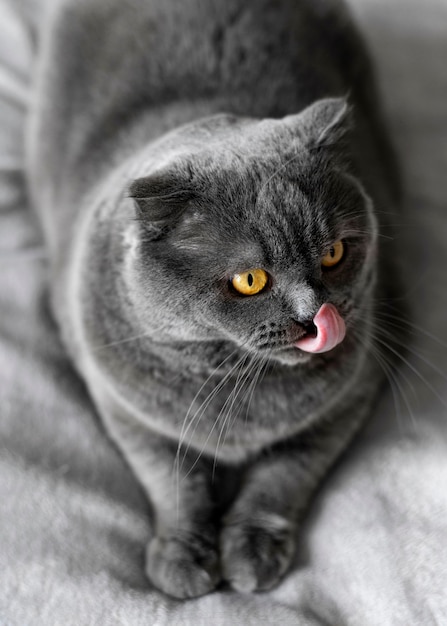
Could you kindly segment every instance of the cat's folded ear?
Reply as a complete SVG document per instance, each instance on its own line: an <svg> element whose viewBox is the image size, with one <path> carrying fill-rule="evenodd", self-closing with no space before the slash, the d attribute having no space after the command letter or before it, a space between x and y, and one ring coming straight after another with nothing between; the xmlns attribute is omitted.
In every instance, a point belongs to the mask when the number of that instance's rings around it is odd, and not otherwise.
<svg viewBox="0 0 447 626"><path fill-rule="evenodd" d="M296 127L297 132L303 137L305 143L308 148L321 148L330 147L337 144L340 144L353 125L353 119L352 108L345 97L335 97L322 99L315 102L298 114L285 118L288 124Z"/></svg>
<svg viewBox="0 0 447 626"><path fill-rule="evenodd" d="M188 182L180 177L173 171L167 169L136 180L129 186L129 196L134 199L137 216L149 235L154 239L158 238L171 229L177 224L192 199L196 198L196 193Z"/></svg>

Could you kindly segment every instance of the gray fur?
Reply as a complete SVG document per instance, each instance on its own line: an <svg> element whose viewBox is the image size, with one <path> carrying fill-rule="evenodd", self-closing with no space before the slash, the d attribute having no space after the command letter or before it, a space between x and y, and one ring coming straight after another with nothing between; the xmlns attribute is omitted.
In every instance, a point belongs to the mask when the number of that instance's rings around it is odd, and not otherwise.
<svg viewBox="0 0 447 626"><path fill-rule="evenodd" d="M52 255L52 301L64 340L110 434L132 467L153 505L155 531L147 550L147 574L153 583L168 594L184 599L212 591L222 578L241 591L268 589L277 583L292 561L297 527L317 485L368 413L381 378L371 353L370 323L377 296L387 293L376 259L388 260L387 251L379 250L377 215L388 215L395 202L392 162L381 124L367 56L343 6L334 0L228 0L66 0L55 3L45 22L29 148L30 184ZM347 323L345 342L325 355L309 355L289 346L304 334L319 307L327 300L336 305ZM232 293L228 281L235 272L263 266L273 278L267 291L245 299ZM348 244L348 256L339 269L323 274L320 261L329 245L342 237Z"/></svg>

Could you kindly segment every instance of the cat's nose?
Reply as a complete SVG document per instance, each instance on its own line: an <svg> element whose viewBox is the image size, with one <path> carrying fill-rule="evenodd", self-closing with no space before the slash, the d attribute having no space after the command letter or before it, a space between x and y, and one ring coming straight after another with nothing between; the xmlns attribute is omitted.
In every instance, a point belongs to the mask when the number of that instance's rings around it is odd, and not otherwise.
<svg viewBox="0 0 447 626"><path fill-rule="evenodd" d="M302 321L295 318L296 319L292 319L293 327L293 332L296 336L296 340L303 339L307 337L316 337L317 333L317 328L312 319Z"/></svg>
<svg viewBox="0 0 447 626"><path fill-rule="evenodd" d="M319 304L317 298L321 294L316 294L315 289L304 282L301 282L290 289L288 297L293 313L293 317L296 322L302 325L311 324L313 321L313 317L317 310Z"/></svg>
<svg viewBox="0 0 447 626"><path fill-rule="evenodd" d="M316 337L317 335L317 327L312 319L309 321L303 322L302 325L304 329L306 338L307 337Z"/></svg>

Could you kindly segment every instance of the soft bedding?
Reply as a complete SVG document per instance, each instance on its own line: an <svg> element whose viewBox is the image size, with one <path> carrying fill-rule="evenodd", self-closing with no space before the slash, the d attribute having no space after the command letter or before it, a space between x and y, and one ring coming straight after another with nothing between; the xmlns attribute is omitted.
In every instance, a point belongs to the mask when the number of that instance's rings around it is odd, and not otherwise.
<svg viewBox="0 0 447 626"><path fill-rule="evenodd" d="M396 297L408 299L410 323L406 353L385 334L380 339L402 355L397 370L384 362L390 380L371 421L331 474L317 498L301 535L294 568L277 589L267 593L243 595L224 590L187 602L172 601L150 587L143 572L143 551L151 531L150 515L142 493L121 457L105 436L84 388L65 356L47 306L47 263L40 230L27 197L25 148L27 111L32 93L32 73L39 49L37 27L44 0L0 0L0 622L1 626L118 624L127 625L298 625L401 626L447 624L447 330L445 313L447 302L447 148L447 5L444 0L351 0L352 8L369 42L375 60L391 133L402 165L405 197L399 228L402 254L395 255L406 276L404 292Z"/></svg>

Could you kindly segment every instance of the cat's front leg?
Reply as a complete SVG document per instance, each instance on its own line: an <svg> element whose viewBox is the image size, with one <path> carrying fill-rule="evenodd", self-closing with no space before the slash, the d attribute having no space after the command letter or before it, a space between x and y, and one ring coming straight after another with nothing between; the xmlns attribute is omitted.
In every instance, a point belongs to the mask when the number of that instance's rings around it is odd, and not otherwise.
<svg viewBox="0 0 447 626"><path fill-rule="evenodd" d="M361 420L359 412L323 424L293 440L273 447L247 470L239 493L224 519L220 540L223 577L234 589L244 592L270 589L278 583L291 564L295 551L298 527L307 509L312 495L327 470L352 436Z"/></svg>
<svg viewBox="0 0 447 626"><path fill-rule="evenodd" d="M205 594L213 590L221 579L220 560L218 554L218 537L214 506L209 478L211 473L206 460L200 460L196 463L197 454L188 455L180 467L176 469L175 452L173 448L166 449L166 441L161 449L159 441L156 450L146 448L145 454L151 456L143 473L138 474L139 479L145 486L152 504L155 524L155 532L146 549L146 573L150 581L157 587L169 595L179 598L191 598Z"/></svg>
<svg viewBox="0 0 447 626"><path fill-rule="evenodd" d="M212 469L207 460L200 456L199 450L177 456L177 443L157 434L134 419L116 411L109 411L105 420L109 430L149 497L153 510L154 533L146 549L146 574L153 584L167 594L181 599L199 596L212 591L221 579L218 551L218 536L215 521L215 505L213 500L211 483Z"/></svg>

